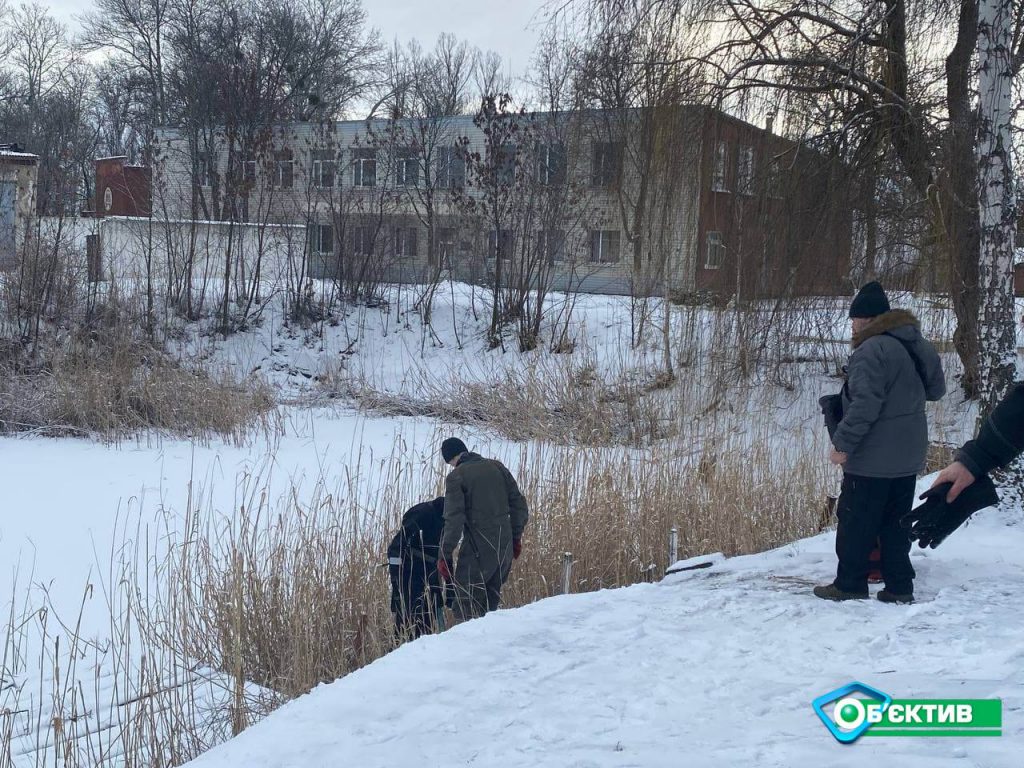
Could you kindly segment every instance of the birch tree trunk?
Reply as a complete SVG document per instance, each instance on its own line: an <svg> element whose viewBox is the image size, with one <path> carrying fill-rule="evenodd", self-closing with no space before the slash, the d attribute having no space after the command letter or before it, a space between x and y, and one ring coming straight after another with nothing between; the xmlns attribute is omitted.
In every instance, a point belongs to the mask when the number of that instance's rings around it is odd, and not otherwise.
<svg viewBox="0 0 1024 768"><path fill-rule="evenodd" d="M979 0L978 51L980 95L977 152L979 179L980 242L979 283L982 294L979 322L981 416L987 415L1007 391L1016 374L1016 345L1013 282L1014 243L1016 224L1016 205L1011 157L1012 85L1012 40L1013 0Z"/></svg>

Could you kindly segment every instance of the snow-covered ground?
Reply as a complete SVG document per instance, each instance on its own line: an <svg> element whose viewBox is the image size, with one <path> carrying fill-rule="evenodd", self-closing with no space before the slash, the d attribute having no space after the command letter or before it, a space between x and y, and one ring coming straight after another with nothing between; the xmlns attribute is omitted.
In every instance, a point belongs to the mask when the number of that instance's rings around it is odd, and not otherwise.
<svg viewBox="0 0 1024 768"><path fill-rule="evenodd" d="M1024 731L1024 527L991 510L934 551L915 550L918 603L908 607L869 601L840 604L823 602L810 595L811 586L834 575L833 534L824 534L764 554L730 559L711 568L668 577L659 584L548 599L521 609L502 611L406 645L364 669L291 702L248 731L194 761L195 768L314 768L332 766L454 765L604 768L672 766L983 766L993 768L1020 766ZM845 747L835 742L811 709L812 699L856 679L900 698L1001 698L1004 734L997 738L872 738Z"/></svg>
<svg viewBox="0 0 1024 768"><path fill-rule="evenodd" d="M122 576L156 571L165 543L177 541L189 508L226 523L235 517L241 504L264 493L274 508L284 496L301 506L320 489L340 497L357 496L357 505L368 513L394 516L420 498L394 499L384 505L381 466L399 449L404 472L438 473L439 424L420 418L365 418L348 410L287 410L286 432L271 445L258 441L242 446L169 440L108 446L78 439L0 438L0 460L5 486L0 535L0 727L11 726L11 743L0 745L0 766L8 746L17 767L51 763L56 754L53 715L75 713L82 717L63 731L76 749L115 758L119 754L118 729L136 713L141 693L182 688L181 705L207 708L212 732L226 728L227 706L233 694L228 678L184 660L156 664L160 680L139 673L139 647L123 647L124 638L112 638L124 625L110 618L122 611L117 599ZM462 432L483 450L502 454L509 445L469 429ZM212 744L225 736L208 736Z"/></svg>
<svg viewBox="0 0 1024 768"><path fill-rule="evenodd" d="M392 765L410 759L486 765L748 765L860 764L836 748L809 708L812 697L855 678L900 695L1006 695L1007 736L994 742L962 744L945 741L859 745L849 755L901 753L971 758L967 764L1000 766L1020 729L1022 634L1019 606L1024 530L991 515L928 556L918 554L921 604L905 610L879 605L831 606L808 597L810 582L827 580L834 561L830 535L651 586L550 600L516 611L507 611L407 646L356 674L301 699L200 763L219 766ZM106 594L120 573L116 563L142 541L156 546L144 556L157 563L161 541L172 540L190 505L231 520L242 500L264 492L272 501L293 493L299 505L323 484L335 497L355 496L358 509L393 515L420 498L396 499L381 511L383 466L398 456L405 477L439 478L436 443L455 430L483 452L505 458L525 449L480 426L469 428L427 419L358 414L342 403L334 409L287 407L284 435L240 446L151 439L111 447L79 439L0 438L4 501L0 522L0 608L19 639L13 655L0 648L0 729L11 723L15 767L54 763L53 691L79 690L81 709L110 735L132 711L127 671L112 640ZM214 366L267 379L287 402L317 400L346 378L377 390L415 397L424 383L495 380L527 370L590 367L611 378L660 369L661 351L655 322L642 345L630 345L629 298L580 296L569 329L576 353L486 350L482 298L466 285L437 294L433 328L423 327L405 288L383 309L361 309L324 326L323 336L285 325L278 305L271 302L260 325L217 344L190 327L181 348ZM839 299L817 304L803 330L810 363L795 364L790 389L759 383L731 394L715 427L740 446L746 429L757 429L778 451L805 450L822 430L815 400L837 384L825 375L821 355L843 350L849 329ZM678 308L672 314L675 361L684 360L695 328L700 349L679 380L690 380L714 345L717 314ZM148 682L192 688L222 728L232 690L218 674L187 664L183 678ZM931 414L934 437L959 441L973 425L971 412L949 399ZM695 410L677 442L681 450L695 451L705 434L688 431L701 415ZM73 629L91 644L71 661L66 641ZM929 325L941 327L943 313L920 305Z"/></svg>

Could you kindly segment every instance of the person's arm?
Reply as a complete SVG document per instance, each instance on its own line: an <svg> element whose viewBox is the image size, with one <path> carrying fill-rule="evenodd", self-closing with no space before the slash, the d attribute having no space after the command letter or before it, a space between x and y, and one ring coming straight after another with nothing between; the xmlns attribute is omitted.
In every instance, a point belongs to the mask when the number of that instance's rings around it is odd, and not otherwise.
<svg viewBox="0 0 1024 768"><path fill-rule="evenodd" d="M848 378L848 386L851 402L835 432L832 444L839 453L850 454L854 452L879 417L886 395L886 370L882 343L865 343L870 345L864 347L852 356L849 367Z"/></svg>
<svg viewBox="0 0 1024 768"><path fill-rule="evenodd" d="M1024 451L1024 383L1016 383L983 423L976 438L966 443L957 454L956 458L974 477L978 477L994 469L1008 464Z"/></svg>
<svg viewBox="0 0 1024 768"><path fill-rule="evenodd" d="M511 528L514 542L521 539L529 518L528 506L525 498L521 492L513 475L504 465L498 462L500 468L504 477L508 498Z"/></svg>
<svg viewBox="0 0 1024 768"><path fill-rule="evenodd" d="M447 475L445 482L444 511L444 524L441 538L440 551L440 559L451 565L455 549L462 537L466 520L465 493L454 471Z"/></svg>
<svg viewBox="0 0 1024 768"><path fill-rule="evenodd" d="M946 381L941 359L931 342L923 339L921 345L923 351L920 355L922 362L925 378L924 383L926 399L931 402L940 400L947 392Z"/></svg>

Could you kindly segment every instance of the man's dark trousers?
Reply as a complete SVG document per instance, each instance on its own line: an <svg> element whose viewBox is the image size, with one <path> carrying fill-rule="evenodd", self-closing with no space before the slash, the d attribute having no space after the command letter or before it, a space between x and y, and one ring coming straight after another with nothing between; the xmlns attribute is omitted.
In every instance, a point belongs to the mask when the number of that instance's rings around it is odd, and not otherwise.
<svg viewBox="0 0 1024 768"><path fill-rule="evenodd" d="M868 593L867 578L871 565L868 557L878 540L881 550L881 569L886 588L894 594L912 594L915 574L909 557L911 541L907 533L900 525L900 519L912 509L916 484L916 475L897 478L876 478L844 474L841 495L837 505L838 526L836 538L836 550L839 561L835 586L842 591L864 594Z"/></svg>

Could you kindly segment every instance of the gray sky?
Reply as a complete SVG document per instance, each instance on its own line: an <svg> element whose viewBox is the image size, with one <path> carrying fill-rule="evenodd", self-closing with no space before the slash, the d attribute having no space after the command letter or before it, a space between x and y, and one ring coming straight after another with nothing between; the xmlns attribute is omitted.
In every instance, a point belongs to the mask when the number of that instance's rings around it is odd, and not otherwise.
<svg viewBox="0 0 1024 768"><path fill-rule="evenodd" d="M427 48L431 48L441 32L449 32L484 50L494 50L505 58L514 74L521 74L529 64L542 20L538 12L544 0L363 0L370 26L379 30L385 43L389 44L397 37L402 44L415 37ZM49 5L54 15L66 22L72 23L72 17L92 7L90 0L50 0Z"/></svg>

